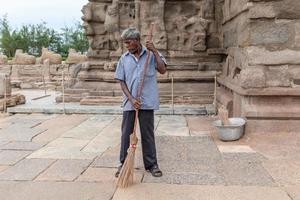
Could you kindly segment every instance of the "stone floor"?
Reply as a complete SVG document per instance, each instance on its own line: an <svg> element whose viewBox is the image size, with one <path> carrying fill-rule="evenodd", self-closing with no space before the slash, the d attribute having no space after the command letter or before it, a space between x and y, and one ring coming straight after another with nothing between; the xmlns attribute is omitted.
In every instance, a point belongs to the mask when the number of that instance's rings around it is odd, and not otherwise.
<svg viewBox="0 0 300 200"><path fill-rule="evenodd" d="M100 115L18 114L9 116L3 114L0 119L0 200L60 200L64 199L79 200L164 200L168 199L177 200L228 200L300 200L300 133L260 133L244 136L241 140L233 142L221 142L216 135L216 130L210 125L214 118L210 116L174 115L156 115L155 126L158 158L160 166L164 173L162 178L154 178L143 169L140 146L137 150L136 161L135 183L132 187L125 189L116 189L114 173L118 164L121 116L117 115Z"/></svg>

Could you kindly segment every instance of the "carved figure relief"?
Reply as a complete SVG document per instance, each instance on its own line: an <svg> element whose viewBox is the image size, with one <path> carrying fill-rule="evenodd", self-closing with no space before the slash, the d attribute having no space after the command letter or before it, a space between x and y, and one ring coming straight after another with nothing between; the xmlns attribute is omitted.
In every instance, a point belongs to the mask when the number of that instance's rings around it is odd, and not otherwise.
<svg viewBox="0 0 300 200"><path fill-rule="evenodd" d="M143 38L147 35L149 26L151 22L155 22L155 33L153 39L155 46L159 49L167 50L200 52L206 50L206 44L207 30L209 22L207 19L214 19L214 0L190 0L177 2L165 0L155 0L151 1L141 0L112 0L110 4L109 1L92 1L82 8L85 31L89 37L92 50L113 50L112 55L121 55L122 51L122 43L120 39L120 34L122 30L130 26L134 26L139 27ZM105 12L105 17L102 16Z"/></svg>

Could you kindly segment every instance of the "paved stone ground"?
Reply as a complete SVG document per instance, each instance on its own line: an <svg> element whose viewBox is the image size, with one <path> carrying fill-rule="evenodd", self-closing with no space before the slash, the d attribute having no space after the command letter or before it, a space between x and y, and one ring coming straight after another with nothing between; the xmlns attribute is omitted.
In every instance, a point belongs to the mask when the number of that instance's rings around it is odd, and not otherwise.
<svg viewBox="0 0 300 200"><path fill-rule="evenodd" d="M216 130L210 125L214 118L209 116L157 115L155 120L158 160L164 176L160 178L154 178L148 173L143 170L140 145L137 150L135 180L135 184L127 189L116 189L114 173L118 164L121 116L117 115L101 115L17 114L12 116L2 115L0 119L0 200L61 200L65 199L76 200L165 200L169 199L176 200L283 200L300 200L300 133L260 133L244 136L241 140L233 142L221 142L216 135Z"/></svg>

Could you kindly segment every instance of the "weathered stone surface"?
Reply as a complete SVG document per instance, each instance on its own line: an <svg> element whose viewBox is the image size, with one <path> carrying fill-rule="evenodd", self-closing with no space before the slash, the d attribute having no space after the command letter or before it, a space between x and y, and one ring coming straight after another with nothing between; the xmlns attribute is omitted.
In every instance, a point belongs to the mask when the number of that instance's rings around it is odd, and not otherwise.
<svg viewBox="0 0 300 200"><path fill-rule="evenodd" d="M138 184L125 190L118 189L114 195L113 200L140 200L138 199L152 200L156 199L159 200L170 199L177 200L188 199L195 200L199 199L204 200L238 200L242 199L247 200L255 200L259 199L270 200L288 200L290 199L286 193L279 188L259 187L250 187L228 186L202 186L167 184Z"/></svg>
<svg viewBox="0 0 300 200"><path fill-rule="evenodd" d="M252 45L259 45L278 44L282 44L287 43L290 38L290 34L289 25L290 24L285 21L275 20L277 21L265 21L259 20L261 21L253 22L250 24L251 28L250 41Z"/></svg>
<svg viewBox="0 0 300 200"><path fill-rule="evenodd" d="M250 68L243 69L241 72L240 77L240 81L241 87L246 88L261 88L266 86L266 77L264 69L260 67L248 67Z"/></svg>
<svg viewBox="0 0 300 200"><path fill-rule="evenodd" d="M218 148L221 153L255 153L255 151L248 146L244 145L218 145Z"/></svg>
<svg viewBox="0 0 300 200"><path fill-rule="evenodd" d="M27 156L33 152L31 151L22 151L8 150L4 150L0 152L0 165L13 165L15 164L26 157Z"/></svg>
<svg viewBox="0 0 300 200"><path fill-rule="evenodd" d="M274 184L272 177L269 174L263 167L260 163L245 161L239 161L225 160L224 159L223 164L222 172L228 185L232 185L253 186L273 186Z"/></svg>
<svg viewBox="0 0 300 200"><path fill-rule="evenodd" d="M27 128L17 125L12 125L8 127L10 128L4 129L3 128L0 132L0 140L11 141L32 141L32 138L41 133L45 131L46 130L35 128Z"/></svg>
<svg viewBox="0 0 300 200"><path fill-rule="evenodd" d="M299 200L300 198L300 186L289 186L285 188L285 190L293 200Z"/></svg>
<svg viewBox="0 0 300 200"><path fill-rule="evenodd" d="M48 120L37 127L44 129L48 129L46 131L35 137L34 137L33 141L36 142L49 142L65 133L75 127L79 125L89 117L82 115L69 115L65 116L58 116L55 118Z"/></svg>
<svg viewBox="0 0 300 200"><path fill-rule="evenodd" d="M31 142L11 142L7 144L2 146L2 148L0 144L0 149L7 150L17 150L34 151L40 149L43 145L43 144Z"/></svg>
<svg viewBox="0 0 300 200"><path fill-rule="evenodd" d="M91 162L91 160L58 160L36 178L36 180L43 181L74 181L77 177L81 175L83 171L85 171Z"/></svg>
<svg viewBox="0 0 300 200"><path fill-rule="evenodd" d="M266 86L269 87L287 87L291 86L291 80L289 72L289 67L287 66L277 66L273 67L269 67L267 71L266 72Z"/></svg>
<svg viewBox="0 0 300 200"><path fill-rule="evenodd" d="M117 180L114 175L117 169L115 168L93 168L89 167L81 176L80 175L76 181L77 182L100 182L104 183L111 182L116 183ZM143 172L138 170L135 170L134 173L134 184L140 184L141 181L143 177Z"/></svg>
<svg viewBox="0 0 300 200"><path fill-rule="evenodd" d="M30 65L35 64L36 60L36 58L34 56L30 55L26 54L28 53L23 53L23 50L19 49L17 49L15 55L15 57L13 58L11 63L13 64L24 65Z"/></svg>
<svg viewBox="0 0 300 200"><path fill-rule="evenodd" d="M37 159L24 159L22 161L6 170L1 173L0 174L0 180L32 180L43 171L51 165L54 161L55 160Z"/></svg>
<svg viewBox="0 0 300 200"><path fill-rule="evenodd" d="M61 55L55 53L51 51L46 48L42 48L42 54L40 60L42 62L38 64L43 64L45 60L46 61L48 59L49 64L61 64L62 59Z"/></svg>
<svg viewBox="0 0 300 200"><path fill-rule="evenodd" d="M81 62L87 61L87 56L77 52L76 51L75 49L69 49L69 53L67 59L66 58L66 63L71 64L73 64Z"/></svg>
<svg viewBox="0 0 300 200"><path fill-rule="evenodd" d="M156 129L156 132L158 136L168 136L166 135L173 136L189 136L189 131L187 127L187 123L185 121L183 116L172 116L171 119L164 116L162 116L159 121L158 126ZM174 128L174 127L176 127L175 131Z"/></svg>
<svg viewBox="0 0 300 200"><path fill-rule="evenodd" d="M32 200L56 200L61 199L84 200L92 199L95 200L108 200L112 197L115 190L115 185L111 183L99 183L71 182L46 182L40 181L34 182L14 181L10 181L6 182L2 181L0 183L0 199L19 200L28 197Z"/></svg>
<svg viewBox="0 0 300 200"><path fill-rule="evenodd" d="M295 64L300 64L300 60L299 59L300 55L299 51L287 49L278 51L269 51L264 48L260 47L256 47L252 46L247 48L247 52L249 57L249 65L276 65Z"/></svg>
<svg viewBox="0 0 300 200"><path fill-rule="evenodd" d="M281 186L295 185L299 185L300 183L300 174L299 170L300 166L300 161L296 161L278 160L268 160L270 161L265 161L263 164L264 168L270 173L272 177L275 181L277 183Z"/></svg>
<svg viewBox="0 0 300 200"><path fill-rule="evenodd" d="M7 64L7 56L5 55L0 54L0 65Z"/></svg>

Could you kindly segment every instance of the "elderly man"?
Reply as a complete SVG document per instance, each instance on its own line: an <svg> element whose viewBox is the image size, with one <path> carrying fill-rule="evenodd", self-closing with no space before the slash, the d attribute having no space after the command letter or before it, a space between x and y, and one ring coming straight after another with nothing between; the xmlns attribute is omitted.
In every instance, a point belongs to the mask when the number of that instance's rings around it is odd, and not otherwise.
<svg viewBox="0 0 300 200"><path fill-rule="evenodd" d="M118 177L122 166L126 158L130 142L130 134L133 132L135 113L138 108L139 112L139 122L140 128L144 166L146 170L150 172L154 177L158 177L162 176L162 172L158 166L156 154L156 150L154 132L154 110L159 109L159 100L156 74L156 70L163 75L166 71L166 62L164 57L160 54L151 41L146 41L146 47L141 44L140 39L140 34L138 30L134 28L129 28L124 30L121 36L124 44L128 51L123 54L119 60L115 74L115 79L119 80L123 93L123 117L121 131L122 129L120 156L120 161L121 165L119 166L115 176ZM137 91L143 75L143 71L147 54L147 48L151 52L148 66L140 99L137 99Z"/></svg>

